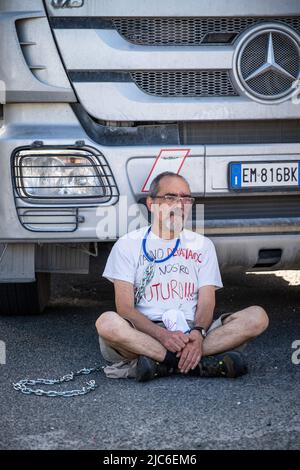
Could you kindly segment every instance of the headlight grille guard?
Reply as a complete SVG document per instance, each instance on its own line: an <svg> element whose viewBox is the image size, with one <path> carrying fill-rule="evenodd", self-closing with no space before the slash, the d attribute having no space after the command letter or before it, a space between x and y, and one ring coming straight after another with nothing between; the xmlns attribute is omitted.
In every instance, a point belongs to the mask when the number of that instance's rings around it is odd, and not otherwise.
<svg viewBox="0 0 300 470"><path fill-rule="evenodd" d="M73 232L77 230L79 223L84 222L84 218L78 214L80 208L96 207L100 205L115 205L119 199L119 191L110 167L103 154L94 148L86 145L84 141L79 141L72 145L46 145L38 141L29 146L19 147L13 151L11 159L11 166L13 190L18 218L23 227L30 231L37 232ZM34 159L34 158L63 159L74 160L74 164L52 165L33 165L29 167L22 164L25 158ZM90 189L97 193L92 195L67 195L61 194L51 195L32 194L33 188L39 192L58 189L64 193L65 190ZM65 186L63 182L69 178L68 169L72 170L73 167L76 175L72 174L72 178L76 183L76 178L82 178L88 181L92 180L93 185L82 182L78 185L74 184ZM42 186L34 184L27 186L26 181L38 182L43 178L50 182L54 177L62 182L59 186L52 185ZM46 176L40 175L24 175L24 168L38 169L43 168L47 172ZM62 176L51 174L52 168L54 172L61 168ZM87 170L88 174L80 174L80 170L88 168L92 171ZM78 161L86 160L88 164L78 165ZM67 174L62 173L67 169Z"/></svg>

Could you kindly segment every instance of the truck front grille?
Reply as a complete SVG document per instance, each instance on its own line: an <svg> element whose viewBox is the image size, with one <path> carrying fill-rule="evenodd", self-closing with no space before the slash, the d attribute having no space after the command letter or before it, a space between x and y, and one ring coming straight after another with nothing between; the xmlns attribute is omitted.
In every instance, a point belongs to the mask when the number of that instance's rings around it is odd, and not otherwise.
<svg viewBox="0 0 300 470"><path fill-rule="evenodd" d="M196 204L204 204L205 216L205 220L258 219L265 219L269 218L274 219L279 218L300 217L300 195L273 196L268 195L264 196L240 197L226 197L222 198L218 197L196 198Z"/></svg>
<svg viewBox="0 0 300 470"><path fill-rule="evenodd" d="M170 97L181 97L230 96L238 96L231 82L229 71L225 70L204 70L192 71L141 71L131 72L131 77L138 87L144 92L155 96Z"/></svg>
<svg viewBox="0 0 300 470"><path fill-rule="evenodd" d="M283 143L300 143L300 119L290 120L278 119L276 120L258 120L252 121L248 120L242 121L233 120L229 121L214 121L216 122L207 121L183 122L179 124L180 142L183 145L201 145L252 144Z"/></svg>
<svg viewBox="0 0 300 470"><path fill-rule="evenodd" d="M227 17L149 17L137 17L133 18L121 17L112 19L112 23L119 33L128 41L132 43L141 45L168 46L173 46L183 45L196 46L202 44L232 43L237 35L241 33L249 27L258 23L270 21L279 21L291 27L300 32L300 17L294 17Z"/></svg>

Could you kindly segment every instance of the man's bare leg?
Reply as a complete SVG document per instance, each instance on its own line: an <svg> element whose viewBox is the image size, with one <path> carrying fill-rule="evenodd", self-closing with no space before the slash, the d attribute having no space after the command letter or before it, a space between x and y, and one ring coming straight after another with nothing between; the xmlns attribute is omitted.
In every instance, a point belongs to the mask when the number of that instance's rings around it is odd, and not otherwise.
<svg viewBox="0 0 300 470"><path fill-rule="evenodd" d="M203 354L204 356L216 354L234 349L246 342L260 335L268 326L268 317L264 309L259 306L252 306L234 313L224 320L223 325L210 332L203 342Z"/></svg>
<svg viewBox="0 0 300 470"><path fill-rule="evenodd" d="M103 338L114 348L118 351L125 357L129 359L134 359L141 355L147 356L159 362L163 362L167 351L160 342L148 335L133 328L128 322L115 312L111 311L107 311L100 316L96 322L96 327L99 335Z"/></svg>
<svg viewBox="0 0 300 470"><path fill-rule="evenodd" d="M210 333L203 342L203 356L212 355L237 348L242 344L260 335L268 327L268 318L264 309L259 306L252 306L234 313L224 320L223 326L217 328ZM95 324L99 335L103 337L107 342L124 356L129 359L134 359L141 355L145 355L159 362L164 360L166 353L166 349L155 339L150 336L135 329L117 313L112 311L102 313Z"/></svg>

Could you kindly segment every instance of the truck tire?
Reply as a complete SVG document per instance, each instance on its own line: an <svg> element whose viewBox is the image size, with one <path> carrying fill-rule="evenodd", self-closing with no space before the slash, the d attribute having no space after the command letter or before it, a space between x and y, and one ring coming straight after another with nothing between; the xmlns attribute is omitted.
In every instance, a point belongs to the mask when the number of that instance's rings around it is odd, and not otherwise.
<svg viewBox="0 0 300 470"><path fill-rule="evenodd" d="M42 313L48 302L50 295L50 274L46 273L36 273L36 281L31 283L0 283L0 315L12 316L15 315L36 315Z"/></svg>

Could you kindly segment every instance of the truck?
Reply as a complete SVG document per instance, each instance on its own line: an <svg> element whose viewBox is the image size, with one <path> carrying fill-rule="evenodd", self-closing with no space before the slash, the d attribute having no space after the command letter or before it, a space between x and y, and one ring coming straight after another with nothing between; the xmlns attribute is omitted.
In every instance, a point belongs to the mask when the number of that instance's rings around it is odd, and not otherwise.
<svg viewBox="0 0 300 470"><path fill-rule="evenodd" d="M188 181L197 206L204 207L204 213L193 209L191 220L193 230L202 230L215 244L221 271L233 269L258 270L297 269L300 265L299 233L300 229L300 108L299 104L300 54L300 0L184 0L113 0L0 0L0 90L2 119L0 131L0 313L7 315L40 313L48 302L51 273L88 273L90 256L108 252L112 243L127 231L131 207L144 207L151 178L160 171L169 169L183 175Z"/></svg>

